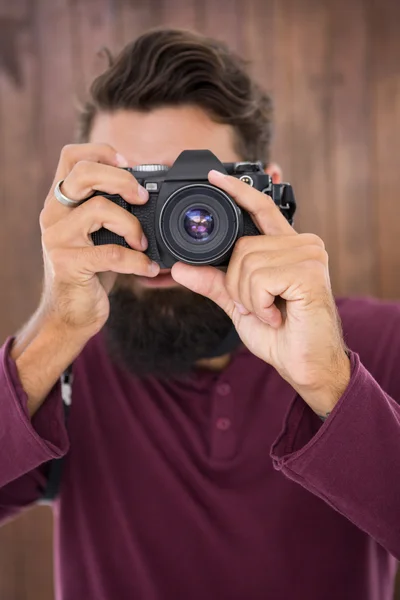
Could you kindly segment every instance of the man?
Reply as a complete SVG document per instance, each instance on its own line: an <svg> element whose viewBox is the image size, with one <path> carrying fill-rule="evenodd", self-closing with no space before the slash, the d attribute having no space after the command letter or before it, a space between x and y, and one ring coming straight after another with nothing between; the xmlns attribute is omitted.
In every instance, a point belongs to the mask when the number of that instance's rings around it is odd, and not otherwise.
<svg viewBox="0 0 400 600"><path fill-rule="evenodd" d="M66 455L59 495L55 503L58 597L68 600L163 599L379 600L392 598L396 560L400 555L400 407L400 305L369 300L338 300L344 339L330 285L327 253L316 235L295 233L269 197L234 178L210 171L209 182L224 191L251 214L262 235L238 240L227 270L178 264L164 272L144 254L148 243L138 219L101 196L91 197L94 190L121 195L130 204L145 204L149 195L123 167L149 163L172 165L182 150L208 148L222 161L263 160L276 183L280 173L269 157L271 110L269 99L249 77L242 63L219 43L185 32L161 31L147 33L126 49L92 85L89 101L80 117L80 144L64 148L41 218L45 275L41 305L27 325L3 346L0 375L1 427L0 500L4 519L43 496L50 459ZM66 427L63 419L59 377L72 361L74 372L71 413ZM93 246L90 234L103 226L125 238L129 246ZM240 345L232 342L232 322L241 339Z"/></svg>

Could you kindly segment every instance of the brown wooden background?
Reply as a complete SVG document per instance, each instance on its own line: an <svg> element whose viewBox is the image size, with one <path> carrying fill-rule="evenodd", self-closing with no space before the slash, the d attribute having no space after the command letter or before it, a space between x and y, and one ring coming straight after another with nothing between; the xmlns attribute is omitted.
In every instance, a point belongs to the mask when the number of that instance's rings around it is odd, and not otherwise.
<svg viewBox="0 0 400 600"><path fill-rule="evenodd" d="M116 50L150 26L165 25L193 28L223 39L253 62L253 74L272 92L276 106L275 159L281 163L286 178L294 184L299 204L297 229L316 232L324 238L330 252L333 287L337 294L370 294L387 298L400 298L400 207L400 0L137 0L0 0L0 340L15 331L28 317L38 301L41 282L41 260L38 217L61 147L72 139L74 94L82 94L88 81L102 66L95 52L104 45ZM0 530L0 600L49 600L53 597L51 567L51 515L49 509L37 508Z"/></svg>

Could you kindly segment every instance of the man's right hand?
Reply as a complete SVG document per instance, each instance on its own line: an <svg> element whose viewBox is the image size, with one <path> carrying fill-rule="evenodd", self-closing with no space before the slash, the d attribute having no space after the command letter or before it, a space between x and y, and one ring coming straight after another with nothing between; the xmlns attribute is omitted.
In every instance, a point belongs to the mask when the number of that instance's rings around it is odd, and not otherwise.
<svg viewBox="0 0 400 600"><path fill-rule="evenodd" d="M55 178L40 217L45 273L42 299L37 311L26 325L15 337L10 356L15 361L22 386L27 395L27 407L31 417L38 410L61 374L78 356L86 344L103 326L109 315L109 295L118 273L142 275L152 277L158 274L159 266L151 261L143 251L148 247L139 221L127 211L101 196L91 197L94 191L121 195L129 204L144 204L148 198L148 194L128 171L117 167L128 166L111 146L95 144L67 145L62 152ZM131 249L116 245L94 246L90 234L102 227L124 237ZM62 193L74 201L90 198L74 208L67 208L54 197L54 186L62 180Z"/></svg>
<svg viewBox="0 0 400 600"><path fill-rule="evenodd" d="M143 252L147 247L147 242L138 219L127 211L101 196L90 197L96 191L121 195L129 204L144 204L148 199L148 192L141 187L130 173L118 167L128 166L111 146L103 144L79 144L63 147L54 181L40 216L45 275L42 303L43 312L52 322L59 323L72 331L86 332L89 338L102 328L109 315L108 295L114 284L118 273L155 277L159 271L159 266L148 258ZM132 249L116 245L94 246L90 234L103 227L123 237ZM74 208L67 208L54 197L54 187L59 180L63 180L61 189L64 195L75 201L91 198Z"/></svg>

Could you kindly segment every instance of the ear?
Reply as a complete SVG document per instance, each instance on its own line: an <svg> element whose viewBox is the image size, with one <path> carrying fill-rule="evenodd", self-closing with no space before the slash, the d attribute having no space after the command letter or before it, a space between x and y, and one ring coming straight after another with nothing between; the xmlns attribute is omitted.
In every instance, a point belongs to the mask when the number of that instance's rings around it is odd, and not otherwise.
<svg viewBox="0 0 400 600"><path fill-rule="evenodd" d="M271 176L273 184L277 184L282 183L282 170L280 166L276 163L273 162L269 163L265 170L266 173Z"/></svg>

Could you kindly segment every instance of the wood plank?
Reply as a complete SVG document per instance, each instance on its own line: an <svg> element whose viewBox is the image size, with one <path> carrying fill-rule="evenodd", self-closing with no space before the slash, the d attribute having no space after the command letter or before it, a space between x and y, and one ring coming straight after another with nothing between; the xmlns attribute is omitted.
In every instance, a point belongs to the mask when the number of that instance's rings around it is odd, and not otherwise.
<svg viewBox="0 0 400 600"><path fill-rule="evenodd" d="M218 3L213 0L203 0L199 6L198 19L198 24L200 31L211 37L223 41L232 49L240 54L244 51L244 33L245 27L244 23L242 5L240 0L218 0Z"/></svg>
<svg viewBox="0 0 400 600"><path fill-rule="evenodd" d="M292 163L294 155L292 150L293 122L293 71L294 67L293 54L294 33L293 28L294 22L292 5L290 0L274 0L271 29L273 29L273 42L268 52L272 55L271 75L272 79L272 96L274 107L274 133L272 145L272 159L281 165L284 180L292 182L294 168Z"/></svg>
<svg viewBox="0 0 400 600"><path fill-rule="evenodd" d="M375 235L374 209L371 185L372 181L371 146L370 97L370 83L368 79L368 17L364 0L339 0L329 5L331 22L330 33L331 46L329 59L332 82L330 90L332 106L330 126L331 159L330 174L330 204L326 214L333 214L334 220L329 219L335 229L331 237L336 241L330 252L338 268L338 282L336 289L337 293L355 295L377 293L376 263L377 251Z"/></svg>
<svg viewBox="0 0 400 600"><path fill-rule="evenodd" d="M75 122L74 113L75 90L78 86L78 78L73 68L73 55L71 31L73 23L68 0L36 0L38 18L35 24L38 38L40 58L42 67L41 78L42 95L41 102L41 109L45 115L42 126L43 144L42 164L43 168L43 188L47 190L52 181L61 149L65 144L72 141Z"/></svg>
<svg viewBox="0 0 400 600"><path fill-rule="evenodd" d="M371 0L370 25L369 29L370 53L372 63L371 72L373 83L371 90L373 106L372 111L375 145L372 163L371 182L373 187L374 207L376 218L376 245L378 260L379 293L382 297L400 299L400 250L399 246L400 232L399 205L400 174L399 163L400 99L400 72L399 68L400 40L398 32L400 20L400 3L389 0Z"/></svg>
<svg viewBox="0 0 400 600"><path fill-rule="evenodd" d="M184 1L180 0L161 0L161 23L163 27L167 27L184 29L195 30L198 28L198 15L200 3L196 0L188 0Z"/></svg>
<svg viewBox="0 0 400 600"><path fill-rule="evenodd" d="M117 20L115 46L118 50L138 37L143 33L149 29L160 25L162 17L161 13L162 7L161 1L153 0L135 0L134 2L129 0L116 0L116 22Z"/></svg>
<svg viewBox="0 0 400 600"><path fill-rule="evenodd" d="M38 217L43 201L41 190L42 148L41 79L41 64L35 27L35 6L32 2L19 0L8 6L8 23L3 21L3 26L7 28L7 35L0 35L0 53L4 57L8 51L14 58L18 76L12 76L9 70L0 69L0 91L1 189L0 252L2 257L8 257L0 263L1 284L0 289L0 333L1 339L17 330L34 310L40 294L42 265ZM0 529L0 597L12 600L34 600L39 592L42 600L53 599L51 547L49 540L52 530L50 517L37 524L33 513L9 523ZM35 552L24 543L29 529L35 534ZM5 13L2 5L0 24Z"/></svg>
<svg viewBox="0 0 400 600"><path fill-rule="evenodd" d="M245 59L251 61L249 66L252 74L255 78L267 91L272 92L275 65L273 49L278 40L276 39L274 26L277 0L247 0L246 5L246 9L243 14L242 20L243 26L243 43L242 54Z"/></svg>
<svg viewBox="0 0 400 600"><path fill-rule="evenodd" d="M24 586L22 579L24 559L21 555L23 526L17 521L13 521L1 527L0 532L0 598L15 600L23 600ZM51 597L46 599L51 600Z"/></svg>
<svg viewBox="0 0 400 600"><path fill-rule="evenodd" d="M108 64L106 58L101 52L104 47L113 53L115 49L116 37L116 25L117 15L112 0L75 0L70 9L71 19L71 29L73 70L75 74L75 89L79 96L83 98L92 80L106 68Z"/></svg>
<svg viewBox="0 0 400 600"><path fill-rule="evenodd" d="M41 252L38 228L40 173L41 168L40 143L41 128L38 117L40 97L40 68L35 37L32 31L30 19L32 15L27 2L22 28L16 28L13 49L18 70L20 74L17 79L10 74L8 70L0 70L0 126L2 179L1 202L2 217L0 223L0 250L2 256L12 256L12 260L2 260L0 268L2 284L0 288L0 306L4 317L0 322L0 335L2 339L20 327L34 309L40 293ZM6 52L3 44L9 43L7 39L0 35L0 53Z"/></svg>
<svg viewBox="0 0 400 600"><path fill-rule="evenodd" d="M25 21L27 17L28 7L29 0L13 0L13 2L0 2L0 18L9 18L13 20L21 20Z"/></svg>
<svg viewBox="0 0 400 600"><path fill-rule="evenodd" d="M0 302L3 317L0 323L2 336L19 328L36 306L40 292L42 276L42 263L38 217L50 184L61 146L70 139L72 126L72 101L73 79L68 63L70 46L68 2L39 0L35 3L28 2L31 20L18 41L18 58L22 65L23 81L21 89L15 87L9 79L1 75L1 135L7 151L3 157L2 166L4 173L7 211L5 220L1 220L2 238L7 240L6 256L11 257L2 267L2 281ZM39 522L35 511L12 524L0 532L0 586L15 574L15 593L0 593L0 597L13 599L36 600L38 592L42 600L51 600L53 584L51 553L51 514ZM32 552L32 544L25 544L29 530L35 538L35 552ZM11 559L15 566L14 571L10 565Z"/></svg>
<svg viewBox="0 0 400 600"><path fill-rule="evenodd" d="M293 0L287 3L288 13L284 26L292 28L292 41L290 58L292 62L291 119L291 145L283 150L292 153L290 169L290 178L295 190L298 203L298 212L296 222L296 230L316 233L324 240L331 255L331 275L334 288L338 286L338 270L334 255L335 241L335 233L331 223L336 221L332 208L332 195L330 165L330 123L332 116L331 88L332 84L331 70L329 62L329 24L328 1L305 0L300 4Z"/></svg>
<svg viewBox="0 0 400 600"><path fill-rule="evenodd" d="M52 529L53 516L51 508L47 506L35 506L19 517L18 524L21 529L21 534L19 543L19 547L23 564L22 572L24 575L21 582L24 588L23 600L53 600L54 596L53 553L53 527Z"/></svg>

